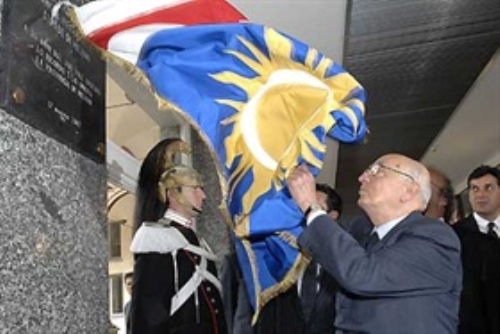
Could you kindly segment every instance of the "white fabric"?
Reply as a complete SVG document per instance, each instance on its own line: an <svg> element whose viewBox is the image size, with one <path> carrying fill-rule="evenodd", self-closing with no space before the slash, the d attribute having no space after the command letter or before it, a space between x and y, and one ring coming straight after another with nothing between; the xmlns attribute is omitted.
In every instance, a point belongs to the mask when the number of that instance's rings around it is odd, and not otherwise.
<svg viewBox="0 0 500 334"><path fill-rule="evenodd" d="M160 30L181 27L184 25L172 24L150 24L148 25L143 25L128 29L122 31L113 35L109 41L108 46L108 51L114 55L123 59L133 64L136 64L143 45L148 38Z"/></svg>
<svg viewBox="0 0 500 334"><path fill-rule="evenodd" d="M306 268L299 273L299 274L297 278L297 291L299 296L301 295L302 285L303 278ZM315 277L318 278L320 274L320 272L321 267L319 264L315 263L311 265L316 265L315 266ZM316 293L319 292L320 288L320 286L319 279L316 283ZM309 264L310 266L311 264L311 263Z"/></svg>
<svg viewBox="0 0 500 334"><path fill-rule="evenodd" d="M189 219L183 216L175 211L171 209L167 209L167 210L164 215L164 219L174 221L177 223L194 230L195 224L195 219L193 218Z"/></svg>
<svg viewBox="0 0 500 334"><path fill-rule="evenodd" d="M193 221L182 216L171 210L167 210L164 218L158 222L152 223L144 222L135 235L130 248L132 253L136 254L145 253L159 253L166 254L171 253L174 261L174 279L176 286L176 294L172 297L170 314L173 315L197 290L200 284L205 280L210 281L219 291L223 291L220 281L211 272L207 270L207 259L214 261L218 258L212 253L205 241L201 238L200 242L201 246L197 246L189 243L182 233L176 228L168 225L168 221L171 220L188 227L193 226ZM178 249L183 249L192 253L200 256L200 264L195 266L195 270L191 278L178 290L178 278L176 259L176 254Z"/></svg>
<svg viewBox="0 0 500 334"><path fill-rule="evenodd" d="M217 259L216 255L212 253L207 250L197 246L191 244L185 247L184 248L184 249L190 252L213 261L217 260Z"/></svg>
<svg viewBox="0 0 500 334"><path fill-rule="evenodd" d="M488 225L490 222L479 215L475 212L474 211L473 215L478 225L478 227L481 233L485 233L486 234L488 230ZM494 231L498 234L496 235L500 235L500 216L496 216L498 217L495 220L491 221L495 224Z"/></svg>
<svg viewBox="0 0 500 334"><path fill-rule="evenodd" d="M326 211L322 210L317 210L308 215L306 223L308 225L316 218L321 215L327 214Z"/></svg>
<svg viewBox="0 0 500 334"><path fill-rule="evenodd" d="M100 29L124 22L159 10L177 6L181 4L191 2L192 0L108 0L101 0L97 1L93 1L75 8L75 11L86 36Z"/></svg>
<svg viewBox="0 0 500 334"><path fill-rule="evenodd" d="M173 251L187 247L189 243L180 232L176 228L164 226L158 223L152 223L144 222L140 228L137 231L132 241L130 248L131 252L135 254L155 252L165 254L171 253Z"/></svg>
<svg viewBox="0 0 500 334"><path fill-rule="evenodd" d="M173 296L171 300L171 304L170 315L173 315L189 298L192 295L197 291L198 287L202 282L205 279L209 281L216 286L219 291L222 291L222 287L220 281L211 273L207 269L207 261L205 257L201 257L200 264L197 266L195 271L192 276L177 293Z"/></svg>

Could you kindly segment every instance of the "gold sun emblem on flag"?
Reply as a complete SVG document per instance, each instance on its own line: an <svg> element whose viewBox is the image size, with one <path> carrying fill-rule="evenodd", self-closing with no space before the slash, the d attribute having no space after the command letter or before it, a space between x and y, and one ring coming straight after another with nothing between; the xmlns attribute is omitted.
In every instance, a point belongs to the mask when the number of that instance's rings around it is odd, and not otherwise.
<svg viewBox="0 0 500 334"><path fill-rule="evenodd" d="M265 28L264 37L268 50L274 50L268 56L245 38L239 37L239 41L249 50L253 57L235 50L226 50L256 73L256 77L246 77L234 71L226 71L211 75L220 82L235 85L247 93L247 101L225 100L216 101L234 108L238 112L222 122L227 125L234 125L233 133L225 139L226 159L226 167L230 167L239 159L237 167L233 170L227 183L237 185L248 171L253 172L253 181L249 186L242 200L243 211L236 224L236 232L240 235L248 235L248 216L256 200L275 186L277 190L281 189L288 171L297 164L299 157L315 167L321 168L322 162L313 152L326 152L326 146L313 131L319 125L327 131L333 127L335 121L330 113L334 110L343 110L357 127L358 121L354 113L342 103L357 83L346 71L326 77L334 63L330 59L320 56L315 49L309 47L303 61L297 61L291 58L295 42L271 28Z"/></svg>

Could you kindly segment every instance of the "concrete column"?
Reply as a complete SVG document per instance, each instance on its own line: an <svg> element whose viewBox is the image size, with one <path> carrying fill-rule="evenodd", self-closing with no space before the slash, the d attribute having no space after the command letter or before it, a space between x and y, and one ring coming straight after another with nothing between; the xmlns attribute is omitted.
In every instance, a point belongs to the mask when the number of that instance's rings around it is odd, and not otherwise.
<svg viewBox="0 0 500 334"><path fill-rule="evenodd" d="M203 214L199 216L197 225L200 235L204 237L221 262L223 255L229 251L229 239L228 226L224 221L221 213L218 208L222 197L215 164L206 145L195 131L192 131L191 139L193 165L201 174L205 184L205 192L207 196L204 207Z"/></svg>

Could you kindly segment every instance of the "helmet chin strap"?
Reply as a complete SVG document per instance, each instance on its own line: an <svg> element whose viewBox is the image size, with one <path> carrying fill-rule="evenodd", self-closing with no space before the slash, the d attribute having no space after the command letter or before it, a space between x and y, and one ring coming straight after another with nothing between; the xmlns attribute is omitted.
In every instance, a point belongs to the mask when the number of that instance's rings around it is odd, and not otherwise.
<svg viewBox="0 0 500 334"><path fill-rule="evenodd" d="M177 201L186 211L194 216L198 215L198 214L202 213L202 210L196 207L187 201L186 199L178 189L172 189L170 190L172 194L172 195Z"/></svg>

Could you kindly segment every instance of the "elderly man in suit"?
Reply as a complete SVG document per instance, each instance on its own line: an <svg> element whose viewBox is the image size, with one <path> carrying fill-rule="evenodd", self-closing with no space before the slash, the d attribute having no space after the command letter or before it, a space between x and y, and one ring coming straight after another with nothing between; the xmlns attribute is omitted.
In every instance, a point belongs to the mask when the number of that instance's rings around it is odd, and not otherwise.
<svg viewBox="0 0 500 334"><path fill-rule="evenodd" d="M468 183L469 199L473 213L463 220L458 222L454 226L462 244L462 259L464 275L459 318L459 334L500 334L500 195L500 169L489 166L479 166L468 176Z"/></svg>
<svg viewBox="0 0 500 334"><path fill-rule="evenodd" d="M299 245L335 278L340 287L335 325L339 333L378 333L382 334L399 333L432 334L455 333L457 329L459 300L461 287L460 243L450 226L421 214L429 200L431 191L428 171L423 165L407 157L397 154L387 154L375 161L359 178L360 186L358 204L366 213L374 227L365 248L348 233L336 224L332 224L332 220L317 204L313 176L305 166L298 166L288 177L287 184L294 199L305 215L308 225L299 238Z"/></svg>

